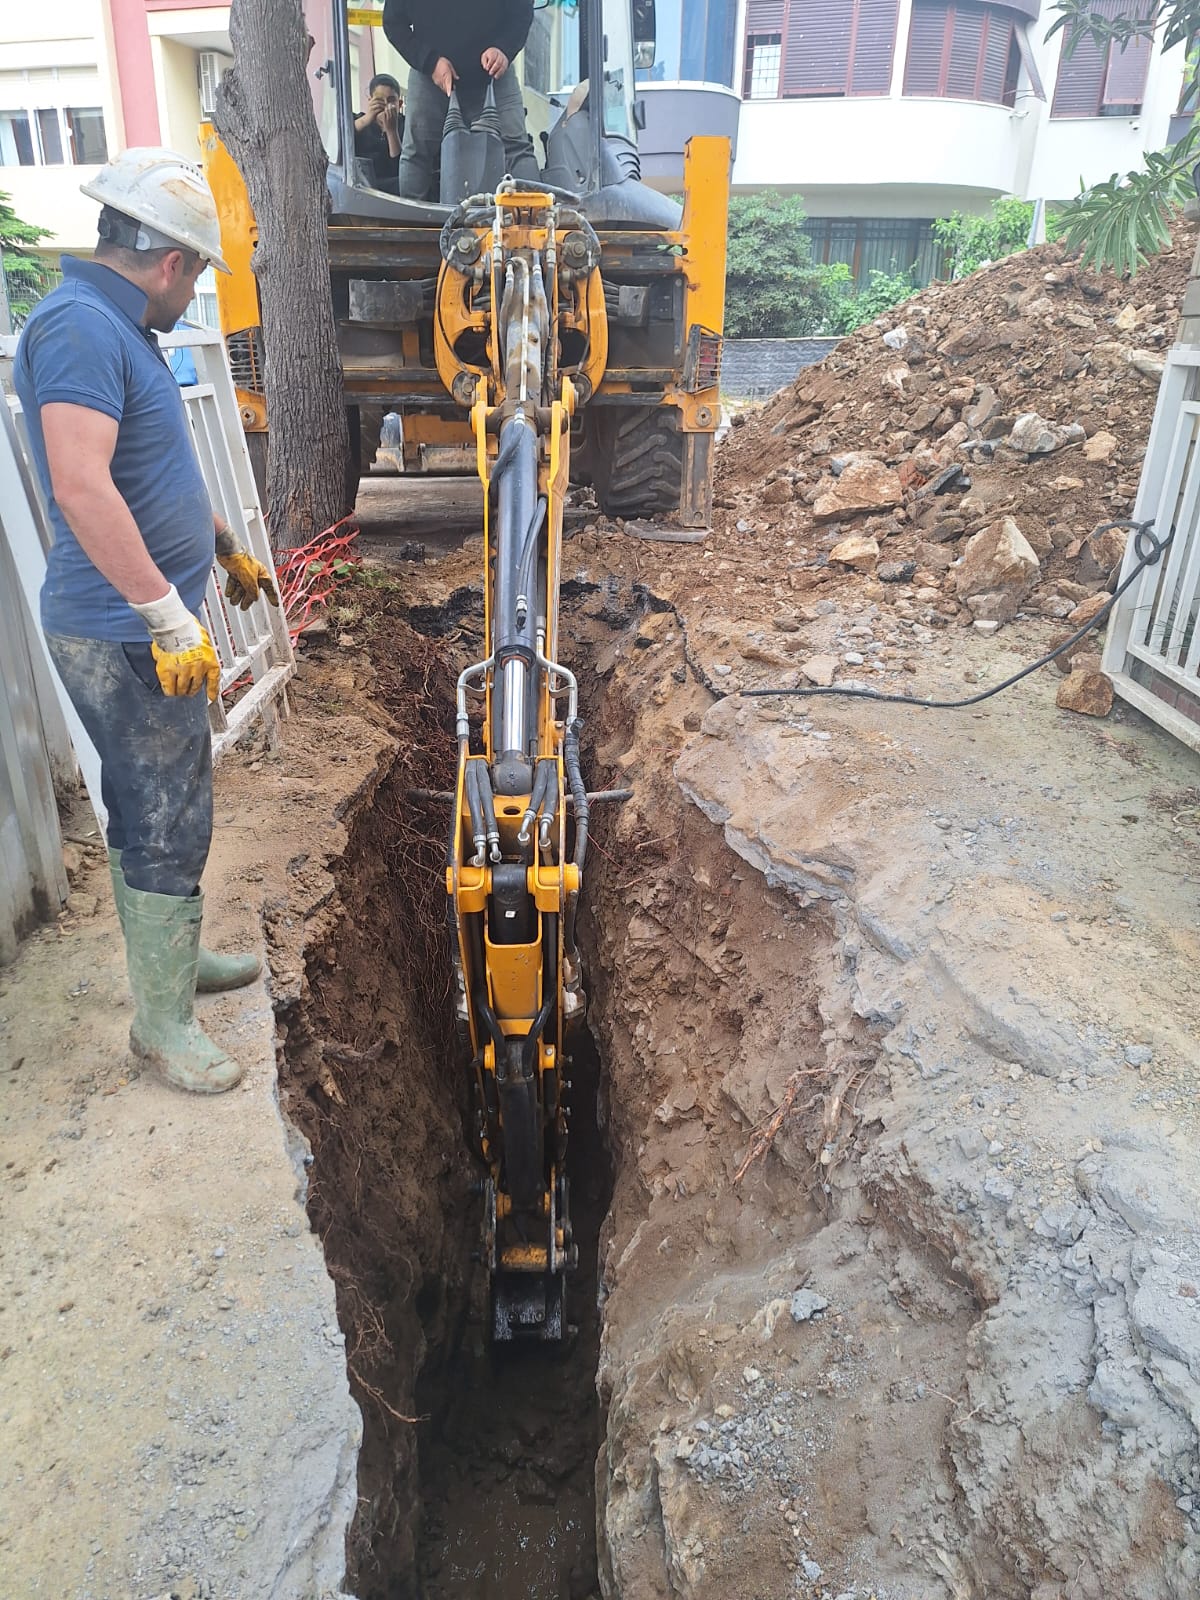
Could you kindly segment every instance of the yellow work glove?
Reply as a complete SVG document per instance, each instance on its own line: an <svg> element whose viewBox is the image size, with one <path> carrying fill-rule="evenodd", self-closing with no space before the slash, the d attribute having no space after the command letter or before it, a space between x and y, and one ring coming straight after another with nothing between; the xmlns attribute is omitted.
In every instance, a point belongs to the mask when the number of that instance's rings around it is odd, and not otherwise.
<svg viewBox="0 0 1200 1600"><path fill-rule="evenodd" d="M217 550L217 560L229 576L225 588L226 599L233 605L247 611L262 594L274 607L279 605L278 592L267 568L247 552L237 547L223 551L219 542Z"/></svg>
<svg viewBox="0 0 1200 1600"><path fill-rule="evenodd" d="M187 609L173 584L160 600L143 604L131 604L132 609L142 618L152 636L152 652L157 676L163 693L169 696L191 696L204 687L210 703L216 699L220 686L220 664L207 631Z"/></svg>
<svg viewBox="0 0 1200 1600"><path fill-rule="evenodd" d="M220 685L220 664L206 630L198 625L199 643L194 647L180 651L166 651L156 643L151 645L157 675L164 694L170 696L195 694L202 686L206 688L208 702L216 701Z"/></svg>

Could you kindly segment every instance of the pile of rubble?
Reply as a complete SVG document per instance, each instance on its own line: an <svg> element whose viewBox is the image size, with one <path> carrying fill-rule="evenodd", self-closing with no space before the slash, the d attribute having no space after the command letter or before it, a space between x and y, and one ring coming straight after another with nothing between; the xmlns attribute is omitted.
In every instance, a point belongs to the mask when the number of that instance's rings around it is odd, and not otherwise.
<svg viewBox="0 0 1200 1600"><path fill-rule="evenodd" d="M1192 251L1192 228L1180 223L1169 247L1131 281L1083 270L1057 243L1010 257L957 283L937 283L850 337L758 412L740 415L719 454L714 516L722 555L753 554L764 573L800 591L852 587L904 620L935 627L956 624L989 633L1020 615L1039 615L1077 628L1103 605L1122 559L1127 534L1100 525L1130 515L1166 353L1175 336Z"/></svg>

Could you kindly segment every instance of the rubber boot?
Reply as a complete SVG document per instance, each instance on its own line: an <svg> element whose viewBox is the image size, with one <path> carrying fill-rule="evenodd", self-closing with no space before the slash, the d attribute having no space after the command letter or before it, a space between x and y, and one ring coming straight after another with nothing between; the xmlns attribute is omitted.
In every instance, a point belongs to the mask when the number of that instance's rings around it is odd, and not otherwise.
<svg viewBox="0 0 1200 1600"><path fill-rule="evenodd" d="M262 966L260 958L253 953L223 954L211 951L201 946L199 953L196 992L201 994L221 992L241 987L255 980L261 974ZM121 867L121 852L109 848L108 854L114 899L123 931L125 927L125 895L127 886Z"/></svg>
<svg viewBox="0 0 1200 1600"><path fill-rule="evenodd" d="M202 908L199 896L181 898L139 891L126 886L124 927L129 977L135 1004L135 1016L130 1036L131 1051L150 1065L167 1084L194 1093L220 1093L236 1086L244 1070L209 1039L194 1019L193 1006L197 975Z"/></svg>

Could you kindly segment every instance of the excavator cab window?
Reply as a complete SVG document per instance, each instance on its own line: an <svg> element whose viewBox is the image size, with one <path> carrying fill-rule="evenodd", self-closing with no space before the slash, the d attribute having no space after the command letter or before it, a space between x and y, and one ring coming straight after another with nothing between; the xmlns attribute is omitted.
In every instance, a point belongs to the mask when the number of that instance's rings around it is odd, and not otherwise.
<svg viewBox="0 0 1200 1600"><path fill-rule="evenodd" d="M340 121L333 10L329 0L306 0L304 11L306 27L312 42L308 59L308 79L315 117L323 146L331 163L338 163L340 156Z"/></svg>

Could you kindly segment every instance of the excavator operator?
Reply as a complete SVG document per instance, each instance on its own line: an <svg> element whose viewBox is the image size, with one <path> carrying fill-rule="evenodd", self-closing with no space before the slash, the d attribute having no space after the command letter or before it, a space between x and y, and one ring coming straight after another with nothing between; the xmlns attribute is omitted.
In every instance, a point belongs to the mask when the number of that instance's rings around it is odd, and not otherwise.
<svg viewBox="0 0 1200 1600"><path fill-rule="evenodd" d="M431 199L450 94L455 91L464 120L469 127L482 112L489 84L493 89L509 174L537 182L539 170L526 123L520 86L509 68L526 43L534 12L531 0L384 0L383 30L390 43L410 65L405 128L399 171L400 195L419 200Z"/></svg>

